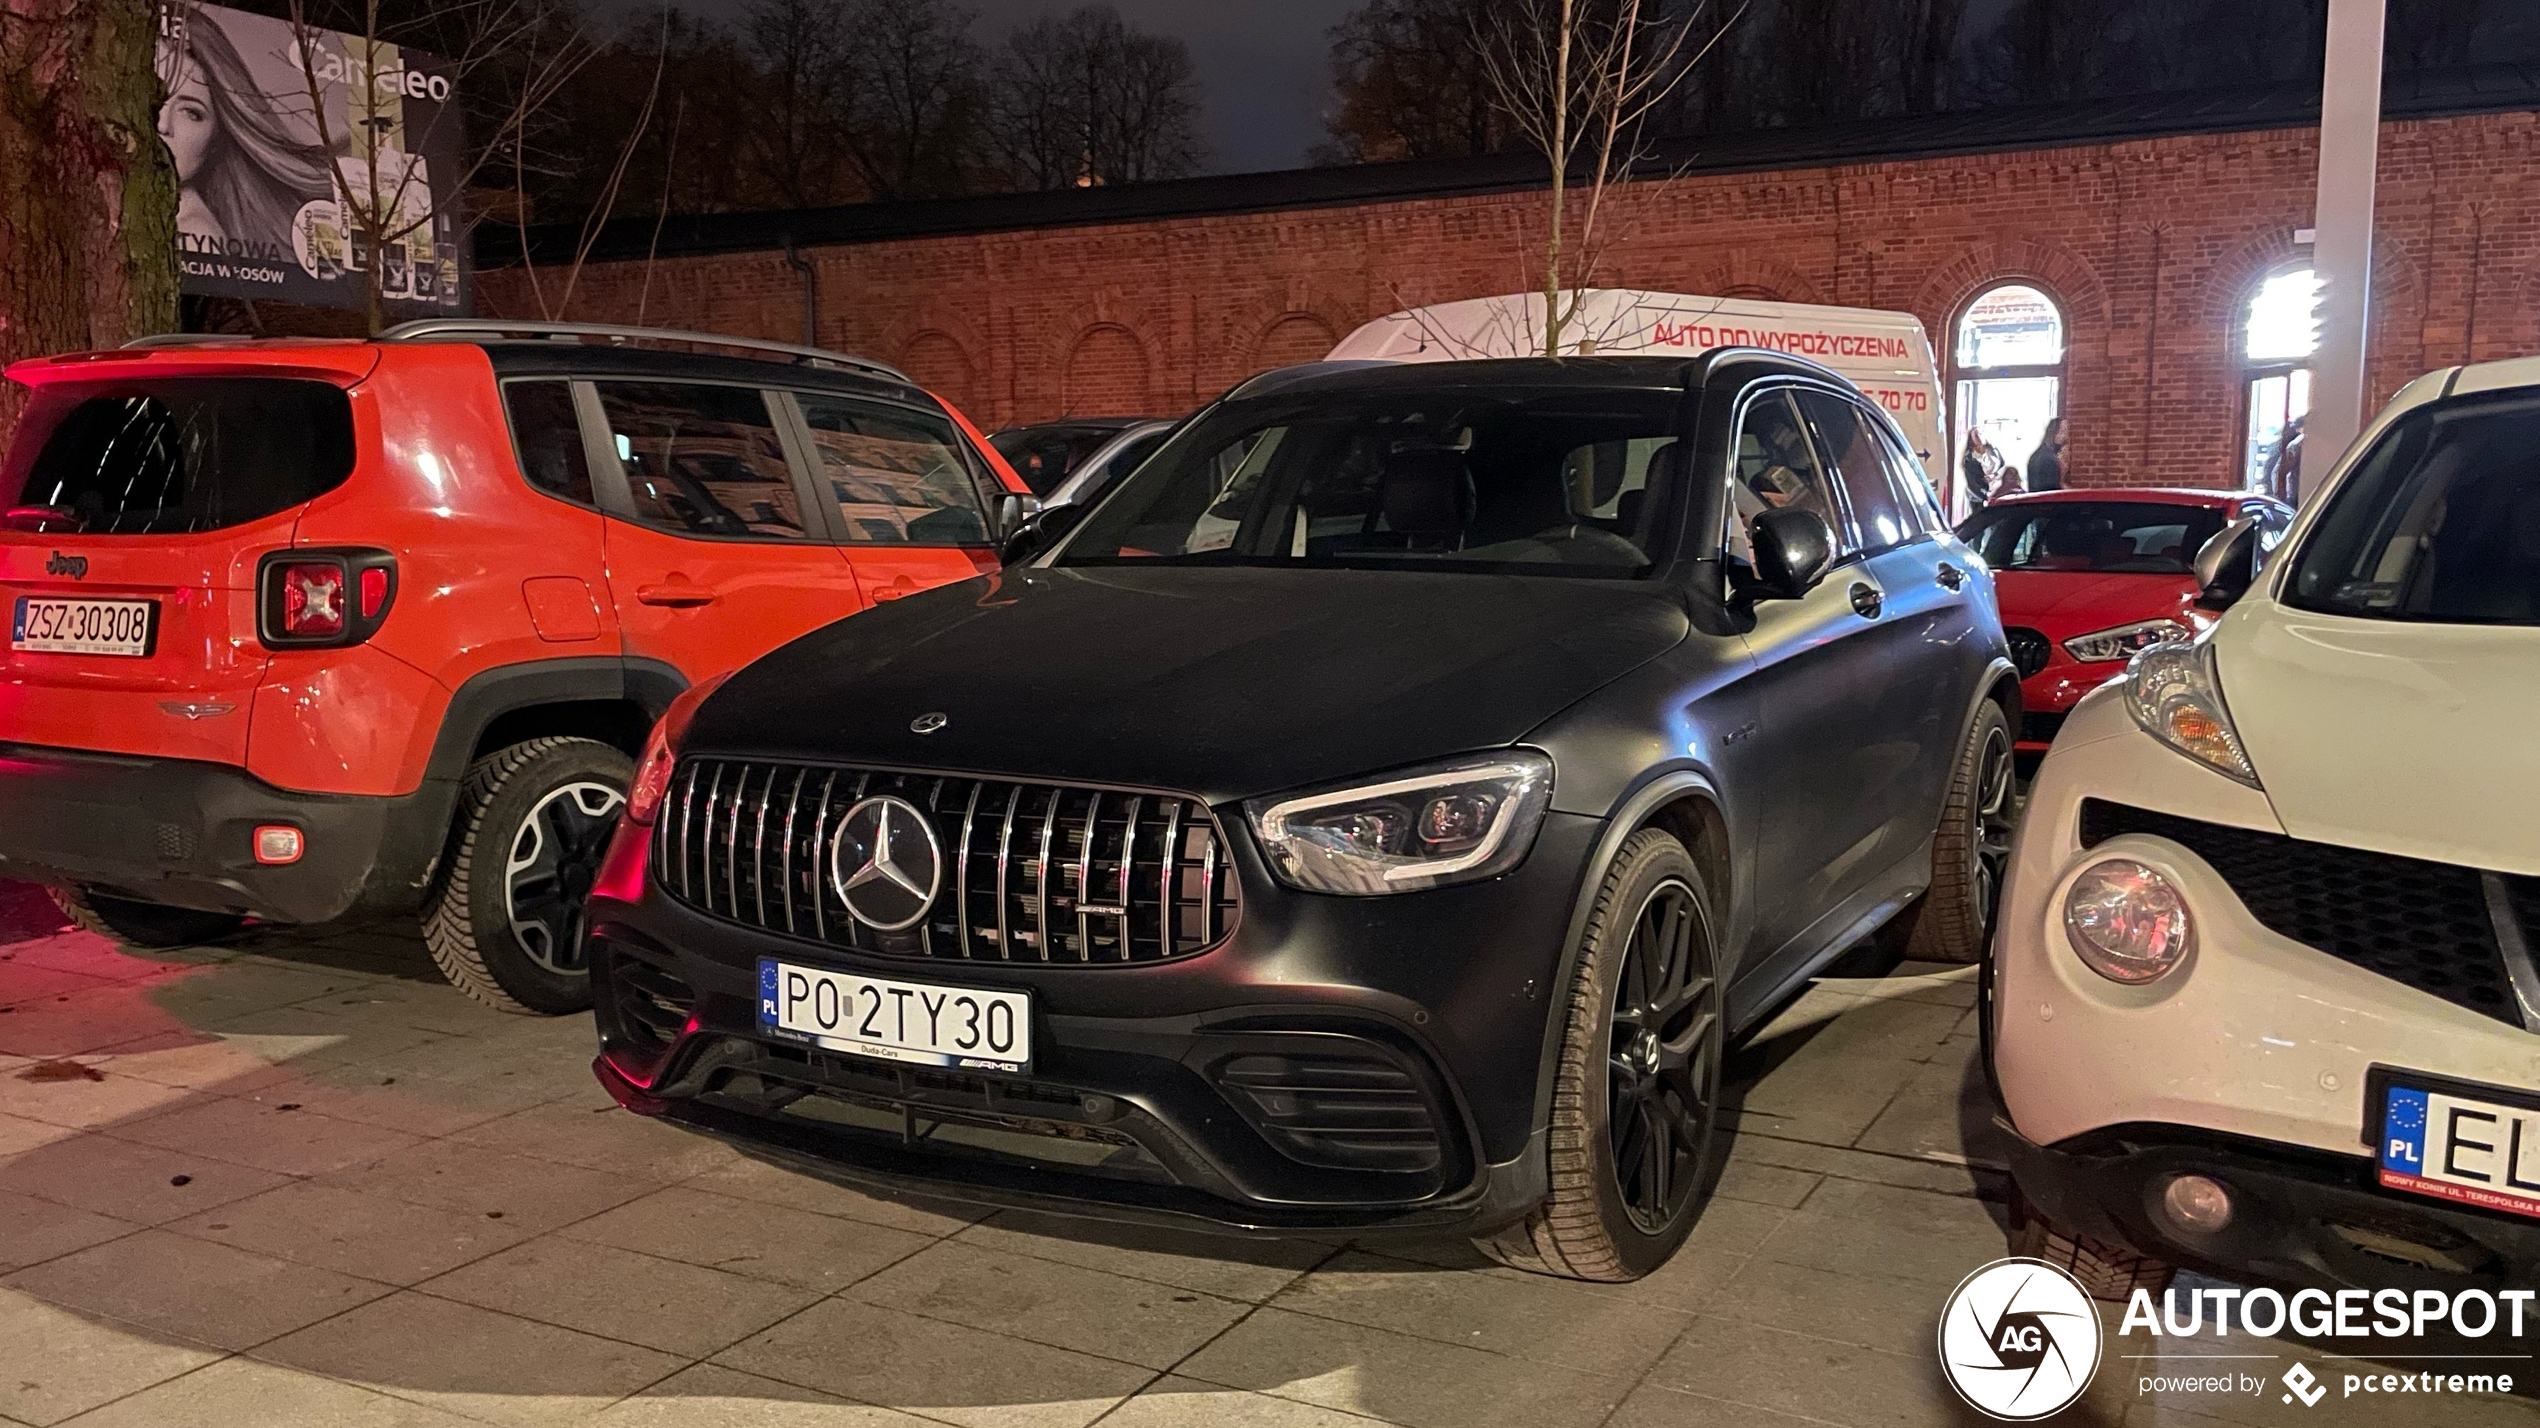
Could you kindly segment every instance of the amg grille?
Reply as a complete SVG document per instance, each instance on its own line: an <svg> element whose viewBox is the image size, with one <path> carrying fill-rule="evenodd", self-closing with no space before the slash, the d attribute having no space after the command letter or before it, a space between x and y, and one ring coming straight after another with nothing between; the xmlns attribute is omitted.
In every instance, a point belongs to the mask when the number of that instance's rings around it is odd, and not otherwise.
<svg viewBox="0 0 2540 1428"><path fill-rule="evenodd" d="M2036 630L2023 627L2006 627L2005 634L2010 652L2020 678L2025 679L2033 676L2046 667L2050 660L2051 644L2047 636Z"/></svg>
<svg viewBox="0 0 2540 1428"><path fill-rule="evenodd" d="M959 960L1101 965L1144 964L1197 954L1226 940L1239 917L1239 894L1219 830L1205 805L1186 796L920 773L696 757L681 764L657 822L653 877L672 896L719 918L867 952ZM863 798L893 794L927 813L945 863L940 889L919 925L887 933L852 918L828 874L830 847L843 816Z"/></svg>
<svg viewBox="0 0 2540 1428"><path fill-rule="evenodd" d="M2506 899L2488 897L2488 875L2471 868L2383 854L2192 820L2099 800L2086 800L2080 828L2085 847L2131 832L2166 838L2193 851L2217 871L2258 921L2277 933L2354 965L2518 1027L2524 1026L2504 943L2528 944L2522 929L2540 930L2540 879L2502 877Z"/></svg>

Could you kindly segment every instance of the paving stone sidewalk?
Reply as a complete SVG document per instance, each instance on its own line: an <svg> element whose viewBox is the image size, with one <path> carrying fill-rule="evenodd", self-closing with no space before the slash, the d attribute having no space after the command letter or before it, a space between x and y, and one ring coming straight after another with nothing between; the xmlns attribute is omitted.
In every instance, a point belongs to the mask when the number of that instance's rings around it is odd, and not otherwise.
<svg viewBox="0 0 2540 1428"><path fill-rule="evenodd" d="M48 1425L888 1425L1338 1428L1375 1420L1429 1428L1976 1424L1942 1381L1931 1344L1942 1299L1965 1273L2004 1253L1989 1115L1974 1072L1973 983L1966 970L1913 966L1820 982L1732 1061L1738 1128L1716 1199L1677 1260L1639 1285L1579 1286L1489 1266L1462 1243L1236 1242L874 1198L801 1177L615 1108L591 1081L589 1018L521 1019L482 1009L440 983L413 934L394 926L259 935L233 946L143 957L66 928L33 890L0 883L0 1423ZM2294 1421L2270 1399L2224 1421L2137 1389L2128 1364L2111 1366L2070 1419L2107 1424ZM2533 1404L2447 1402L2441 1422L2540 1424ZM2333 1400L2299 1421L2366 1422Z"/></svg>

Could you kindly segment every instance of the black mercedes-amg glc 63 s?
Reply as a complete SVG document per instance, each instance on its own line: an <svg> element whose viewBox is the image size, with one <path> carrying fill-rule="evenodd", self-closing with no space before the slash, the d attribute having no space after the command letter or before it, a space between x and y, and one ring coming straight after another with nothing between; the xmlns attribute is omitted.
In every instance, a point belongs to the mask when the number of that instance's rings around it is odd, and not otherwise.
<svg viewBox="0 0 2540 1428"><path fill-rule="evenodd" d="M1496 361L1270 373L1200 414L1097 506L1025 528L1002 574L906 599L818 631L681 701L654 736L590 909L603 1079L619 1100L832 1178L1082 1214L1265 1231L1466 1232L1509 1265L1601 1280L1646 1274L1683 1240L1714 1177L1723 1048L1834 955L1883 928L1926 958L1978 956L2007 839L2017 687L1984 568L1950 533L1896 427L1840 378L1795 358L1732 348L1698 357Z"/></svg>

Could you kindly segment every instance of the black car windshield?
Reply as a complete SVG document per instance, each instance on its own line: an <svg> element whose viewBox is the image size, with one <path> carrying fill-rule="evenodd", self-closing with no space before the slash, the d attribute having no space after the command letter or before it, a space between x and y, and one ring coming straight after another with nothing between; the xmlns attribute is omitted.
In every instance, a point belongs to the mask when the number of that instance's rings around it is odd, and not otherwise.
<svg viewBox="0 0 2540 1428"><path fill-rule="evenodd" d="M2540 625L2540 400L2525 396L2462 399L2409 414L2389 428L2350 477L2340 483L2304 545L2285 589L2287 602L2301 608L2356 617L2437 623Z"/></svg>
<svg viewBox="0 0 2540 1428"><path fill-rule="evenodd" d="M1330 393L1229 404L1178 435L1092 512L1058 557L1061 565L1141 564L1322 566L1626 578L1649 570L1680 462L1673 450L1681 393L1649 390L1488 390L1467 385L1418 390Z"/></svg>
<svg viewBox="0 0 2540 1428"><path fill-rule="evenodd" d="M2198 549L2223 526L2225 513L2220 507L2144 502L2042 502L2005 504L1980 513L1962 525L1959 534L1996 571L2016 571L2188 575Z"/></svg>

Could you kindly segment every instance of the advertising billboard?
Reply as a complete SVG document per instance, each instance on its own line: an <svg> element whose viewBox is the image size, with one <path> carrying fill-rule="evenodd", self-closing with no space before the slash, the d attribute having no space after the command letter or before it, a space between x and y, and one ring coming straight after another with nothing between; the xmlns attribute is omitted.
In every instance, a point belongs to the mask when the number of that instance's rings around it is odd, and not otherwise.
<svg viewBox="0 0 2540 1428"><path fill-rule="evenodd" d="M179 179L178 241L181 292L359 309L367 306L370 269L375 262L386 309L400 317L465 314L471 287L457 210L463 135L452 66L421 51L221 7L173 3L163 9L156 61L165 95L157 124Z"/></svg>

